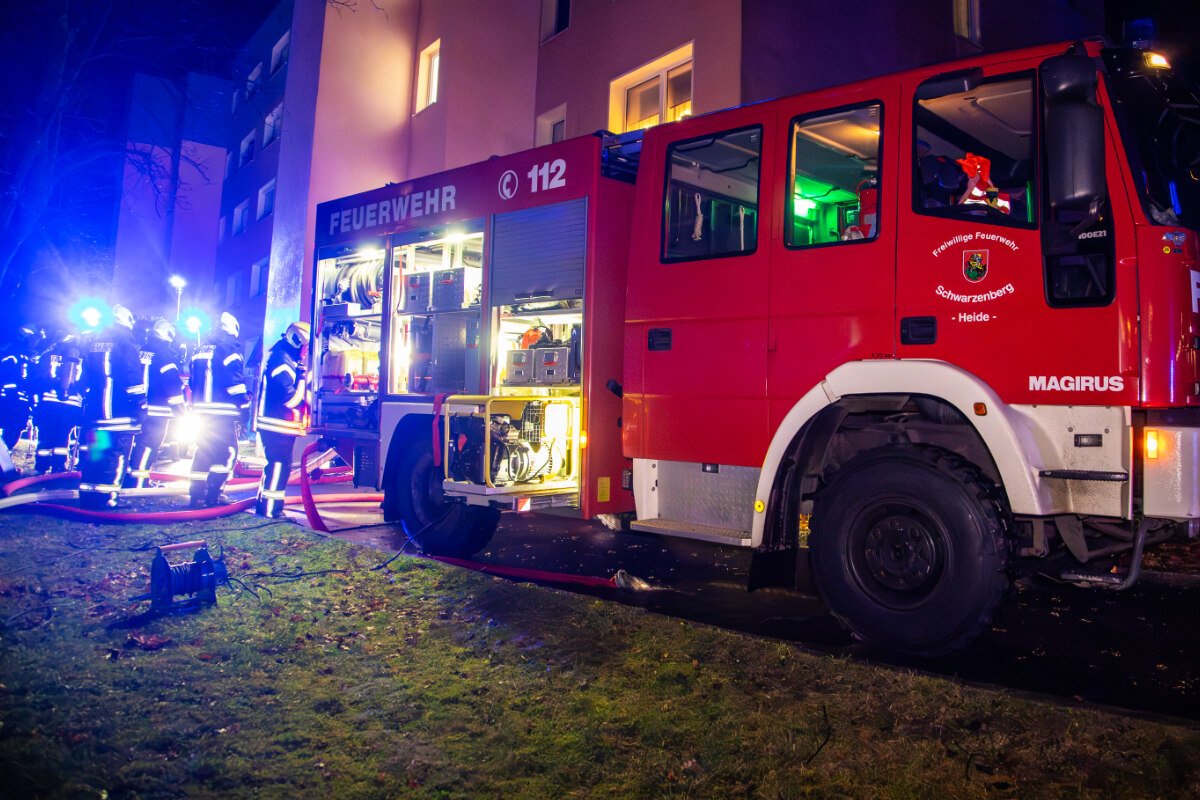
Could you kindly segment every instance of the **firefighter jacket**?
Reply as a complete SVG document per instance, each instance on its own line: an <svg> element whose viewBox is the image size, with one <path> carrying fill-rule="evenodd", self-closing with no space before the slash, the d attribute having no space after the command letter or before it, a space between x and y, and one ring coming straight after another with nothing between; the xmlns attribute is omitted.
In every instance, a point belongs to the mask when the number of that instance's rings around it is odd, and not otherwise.
<svg viewBox="0 0 1200 800"><path fill-rule="evenodd" d="M176 409L181 408L184 402L183 384L176 352L171 343L163 339L151 335L144 346L143 357L149 356L147 383L147 416L173 418Z"/></svg>
<svg viewBox="0 0 1200 800"><path fill-rule="evenodd" d="M35 356L23 345L19 345L4 354L0 361L0 398L9 402L17 402L23 405L31 403L33 398L30 389L29 381L31 369L36 362Z"/></svg>
<svg viewBox="0 0 1200 800"><path fill-rule="evenodd" d="M257 413L257 430L294 435L304 434L306 403L306 383L303 367L299 364L300 350L281 338L270 350L259 390Z"/></svg>
<svg viewBox="0 0 1200 800"><path fill-rule="evenodd" d="M146 399L146 369L132 331L120 325L113 325L110 329L85 342L83 349L82 380L85 387L83 426L116 432L140 430L140 422Z"/></svg>
<svg viewBox="0 0 1200 800"><path fill-rule="evenodd" d="M81 408L83 403L82 388L80 383L82 359L81 344L75 336L68 336L57 342L34 366L31 373L31 388L39 406L66 406Z"/></svg>
<svg viewBox="0 0 1200 800"><path fill-rule="evenodd" d="M214 331L198 349L191 360L191 375L190 379L192 410L197 413L213 416L241 417L250 404L244 372L243 358L240 344L236 338L222 331Z"/></svg>

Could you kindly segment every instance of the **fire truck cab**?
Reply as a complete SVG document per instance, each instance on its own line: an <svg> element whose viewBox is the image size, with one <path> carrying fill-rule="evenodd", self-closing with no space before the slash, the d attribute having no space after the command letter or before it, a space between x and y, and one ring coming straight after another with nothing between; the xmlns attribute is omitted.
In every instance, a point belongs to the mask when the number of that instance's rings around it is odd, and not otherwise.
<svg viewBox="0 0 1200 800"><path fill-rule="evenodd" d="M1073 582L1121 588L1133 583L1145 544L1200 529L1200 265L1200 144L1196 94L1156 56L1087 42L992 55L708 114L649 129L641 142L599 136L575 139L319 205L313 348L315 431L352 451L358 479L386 490L385 510L427 551L462 555L484 547L502 510L543 510L627 520L633 529L755 548L754 585L793 581L798 558L807 557L825 602L861 637L894 650L930 656L960 647L989 625L1019 557L1035 558ZM1131 564L1113 575L1111 558L1127 554Z"/></svg>

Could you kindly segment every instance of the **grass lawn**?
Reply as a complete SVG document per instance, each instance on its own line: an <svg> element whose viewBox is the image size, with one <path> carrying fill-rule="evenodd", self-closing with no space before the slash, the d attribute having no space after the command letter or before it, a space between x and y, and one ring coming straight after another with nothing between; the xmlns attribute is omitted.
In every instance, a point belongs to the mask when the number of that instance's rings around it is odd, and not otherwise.
<svg viewBox="0 0 1200 800"><path fill-rule="evenodd" d="M5 511L0 517L0 788L0 794L16 798L326 797L331 798L797 797L914 798L1134 798L1200 796L1200 736L1192 724L1069 707L908 671L813 654L798 647L659 616L618 604L496 579L417 558L399 558L379 570L387 554L246 516L174 526L94 526ZM128 601L149 589L153 545L206 537L238 582L218 591L218 606L126 627L113 626L149 606ZM191 560L191 550L167 554L172 564Z"/></svg>

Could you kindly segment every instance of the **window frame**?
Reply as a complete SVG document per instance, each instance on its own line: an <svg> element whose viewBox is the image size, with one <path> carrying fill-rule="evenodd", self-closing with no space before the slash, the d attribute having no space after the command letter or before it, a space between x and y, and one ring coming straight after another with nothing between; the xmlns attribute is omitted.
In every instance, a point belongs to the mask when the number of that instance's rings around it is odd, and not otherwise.
<svg viewBox="0 0 1200 800"><path fill-rule="evenodd" d="M263 65L260 61L247 75L246 84L246 99L249 100L258 90L262 79Z"/></svg>
<svg viewBox="0 0 1200 800"><path fill-rule="evenodd" d="M290 56L290 30L287 30L275 44L272 49L270 65L270 75L274 75L283 67L287 64Z"/></svg>
<svg viewBox="0 0 1200 800"><path fill-rule="evenodd" d="M749 256L755 254L759 250L760 238L757 228L762 221L763 189L762 185L763 153L765 146L765 126L762 122L743 125L733 128L690 136L670 142L664 150L665 160L660 209L661 215L659 223L660 237L659 262L663 264L672 264ZM710 139L714 141L730 135L757 130L760 139L756 183L755 233L753 247L743 250L699 255L667 256L668 243L667 228L669 210L668 203L671 180L671 151L679 146Z"/></svg>
<svg viewBox="0 0 1200 800"><path fill-rule="evenodd" d="M249 198L236 205L233 211L232 216L231 235L235 237L245 232L249 223Z"/></svg>
<svg viewBox="0 0 1200 800"><path fill-rule="evenodd" d="M540 31L540 42L544 43L567 30L570 24L571 0L542 0Z"/></svg>
<svg viewBox="0 0 1200 800"><path fill-rule="evenodd" d="M441 42L440 38L422 49L419 55L417 91L415 97L415 103L414 114L418 114L424 110L436 104L438 100L440 75L440 58Z"/></svg>
<svg viewBox="0 0 1200 800"><path fill-rule="evenodd" d="M630 133L625 123L627 112L629 90L656 78L659 84L659 120L656 124L664 124L667 108L667 77L668 73L686 64L690 66L691 97L689 111L681 119L694 115L695 95L695 68L694 45L689 42L638 68L623 74L609 82L608 130L618 133Z"/></svg>
<svg viewBox="0 0 1200 800"><path fill-rule="evenodd" d="M884 193L881 185L876 186L876 235L871 238L839 240L810 244L793 244L788 234L794 213L793 171L794 147L795 143L794 128L805 120L832 115L852 110L878 107L880 136L876 156L877 165L876 174L877 184L881 184L883 179L885 102L877 97L870 100L797 114L790 119L786 128L788 140L786 160L784 222L783 241L785 249L795 251L845 245L867 244L880 240Z"/></svg>
<svg viewBox="0 0 1200 800"><path fill-rule="evenodd" d="M266 116L264 120L263 131L263 150L278 139L281 133L282 125L283 101L281 100Z"/></svg>
<svg viewBox="0 0 1200 800"><path fill-rule="evenodd" d="M1029 78L1031 90L1031 139L1029 143L1030 158L1033 170L1031 181L1032 193L1025 201L1033 221L1026 221L1010 215L1002 218L989 213L977 214L955 213L956 205L937 207L926 207L918 203L922 200L920 169L917 148L921 138L919 132L923 110L919 106L921 85L955 76L955 72L933 75L919 83L912 95L911 152L907 155L910 179L912 184L910 202L912 213L940 219L1028 230L1036 230L1040 227L1044 172L1042 153L1040 81L1036 69L1024 69L983 77L976 86L1000 83L1021 78Z"/></svg>
<svg viewBox="0 0 1200 800"><path fill-rule="evenodd" d="M260 221L273 213L275 205L277 178L272 178L261 187L258 191L258 197L256 215L256 221ZM264 210L268 196L270 205L269 209Z"/></svg>
<svg viewBox="0 0 1200 800"><path fill-rule="evenodd" d="M255 154L255 131L251 130L241 141L239 148L238 161L238 169L241 169L253 162Z"/></svg>

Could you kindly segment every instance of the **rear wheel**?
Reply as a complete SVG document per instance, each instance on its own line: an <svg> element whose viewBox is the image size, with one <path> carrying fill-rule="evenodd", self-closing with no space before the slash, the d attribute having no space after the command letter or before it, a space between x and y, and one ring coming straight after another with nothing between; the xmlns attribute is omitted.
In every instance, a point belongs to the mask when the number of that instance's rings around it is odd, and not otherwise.
<svg viewBox="0 0 1200 800"><path fill-rule="evenodd" d="M1008 515L996 487L962 459L933 447L871 452L842 468L816 498L811 524L810 553L814 578L829 608L863 639L894 651L928 657L959 649L988 627L1008 588L1009 545L1006 536Z"/></svg>
<svg viewBox="0 0 1200 800"><path fill-rule="evenodd" d="M406 533L425 553L462 558L476 553L490 541L498 525L500 514L499 510L487 507L472 506L459 502L450 502L445 498L442 487L444 476L443 470L434 464L432 445L427 436L412 438L406 445L397 469L396 506L401 523Z"/></svg>

